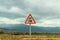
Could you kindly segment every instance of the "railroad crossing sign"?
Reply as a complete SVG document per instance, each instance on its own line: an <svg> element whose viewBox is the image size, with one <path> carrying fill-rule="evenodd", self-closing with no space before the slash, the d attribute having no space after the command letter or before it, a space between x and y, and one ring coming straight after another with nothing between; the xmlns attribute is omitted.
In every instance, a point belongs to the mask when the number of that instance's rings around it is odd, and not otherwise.
<svg viewBox="0 0 60 40"><path fill-rule="evenodd" d="M29 24L30 25L29 29L30 39L31 40L31 24L36 24L35 20L34 19L31 14L29 14L25 22L25 24Z"/></svg>
<svg viewBox="0 0 60 40"><path fill-rule="evenodd" d="M25 24L36 24L35 20L34 19L31 14L29 14L25 22Z"/></svg>

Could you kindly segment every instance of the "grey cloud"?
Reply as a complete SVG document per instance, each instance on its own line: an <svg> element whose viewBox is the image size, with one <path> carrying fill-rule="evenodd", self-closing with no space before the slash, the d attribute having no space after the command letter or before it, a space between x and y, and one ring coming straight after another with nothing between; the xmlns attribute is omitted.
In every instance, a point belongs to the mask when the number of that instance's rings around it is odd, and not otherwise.
<svg viewBox="0 0 60 40"><path fill-rule="evenodd" d="M24 15L15 13L10 13L4 12L0 12L0 17L5 17L13 19L12 18L14 19L15 18L21 18L26 17Z"/></svg>
<svg viewBox="0 0 60 40"><path fill-rule="evenodd" d="M24 18L27 17L27 14L32 13L33 16L34 16L34 17L38 21L42 19L44 19L48 17L51 17L51 20L52 18L55 19L55 18L59 18L60 19L60 11L59 10L60 10L60 5L59 5L60 3L59 3L60 1L59 0L41 0L38 2L38 0L35 0L35 1L30 0L32 3L26 2L26 0L0 0L0 6L5 6L8 10L10 7L16 6L22 9L22 10L24 10L24 11L22 11L22 12L20 11L21 13L8 13L8 12L0 12L0 16L2 16L2 17L8 17L8 18L21 18L24 17ZM22 14L24 14L22 15ZM35 3L34 2L35 2ZM55 2L55 3L54 3ZM58 4L59 3L59 4ZM25 11L25 12L24 12ZM22 12L23 12L23 13Z"/></svg>

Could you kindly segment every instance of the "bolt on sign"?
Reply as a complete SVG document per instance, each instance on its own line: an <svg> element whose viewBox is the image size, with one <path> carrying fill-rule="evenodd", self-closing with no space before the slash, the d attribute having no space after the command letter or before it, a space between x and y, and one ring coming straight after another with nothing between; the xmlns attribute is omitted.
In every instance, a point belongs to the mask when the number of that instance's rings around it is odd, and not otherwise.
<svg viewBox="0 0 60 40"><path fill-rule="evenodd" d="M35 20L34 19L31 14L29 14L25 22L25 24L36 24Z"/></svg>

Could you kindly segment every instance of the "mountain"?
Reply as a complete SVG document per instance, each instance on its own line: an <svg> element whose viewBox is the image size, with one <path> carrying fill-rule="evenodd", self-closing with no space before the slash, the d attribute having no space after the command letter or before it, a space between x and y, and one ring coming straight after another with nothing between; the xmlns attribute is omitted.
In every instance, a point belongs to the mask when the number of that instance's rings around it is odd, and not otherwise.
<svg viewBox="0 0 60 40"><path fill-rule="evenodd" d="M10 31L14 30L24 32L29 32L29 25L21 24L17 24L15 25L4 25L5 27L0 28L1 29ZM32 28L32 32L57 32L55 33L60 32L60 27L41 27L35 26L31 26Z"/></svg>

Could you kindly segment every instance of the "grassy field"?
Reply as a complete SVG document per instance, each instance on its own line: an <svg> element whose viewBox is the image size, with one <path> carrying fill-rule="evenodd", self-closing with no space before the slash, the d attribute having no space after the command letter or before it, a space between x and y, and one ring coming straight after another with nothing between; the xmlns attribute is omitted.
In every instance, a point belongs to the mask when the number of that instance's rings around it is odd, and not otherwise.
<svg viewBox="0 0 60 40"><path fill-rule="evenodd" d="M29 35L18 35L6 34L0 34L0 40L29 40ZM55 34L57 35L53 34L47 34L49 35L45 34L40 35L42 34L38 35L32 35L32 40L60 40L60 35L58 34L59 35Z"/></svg>

